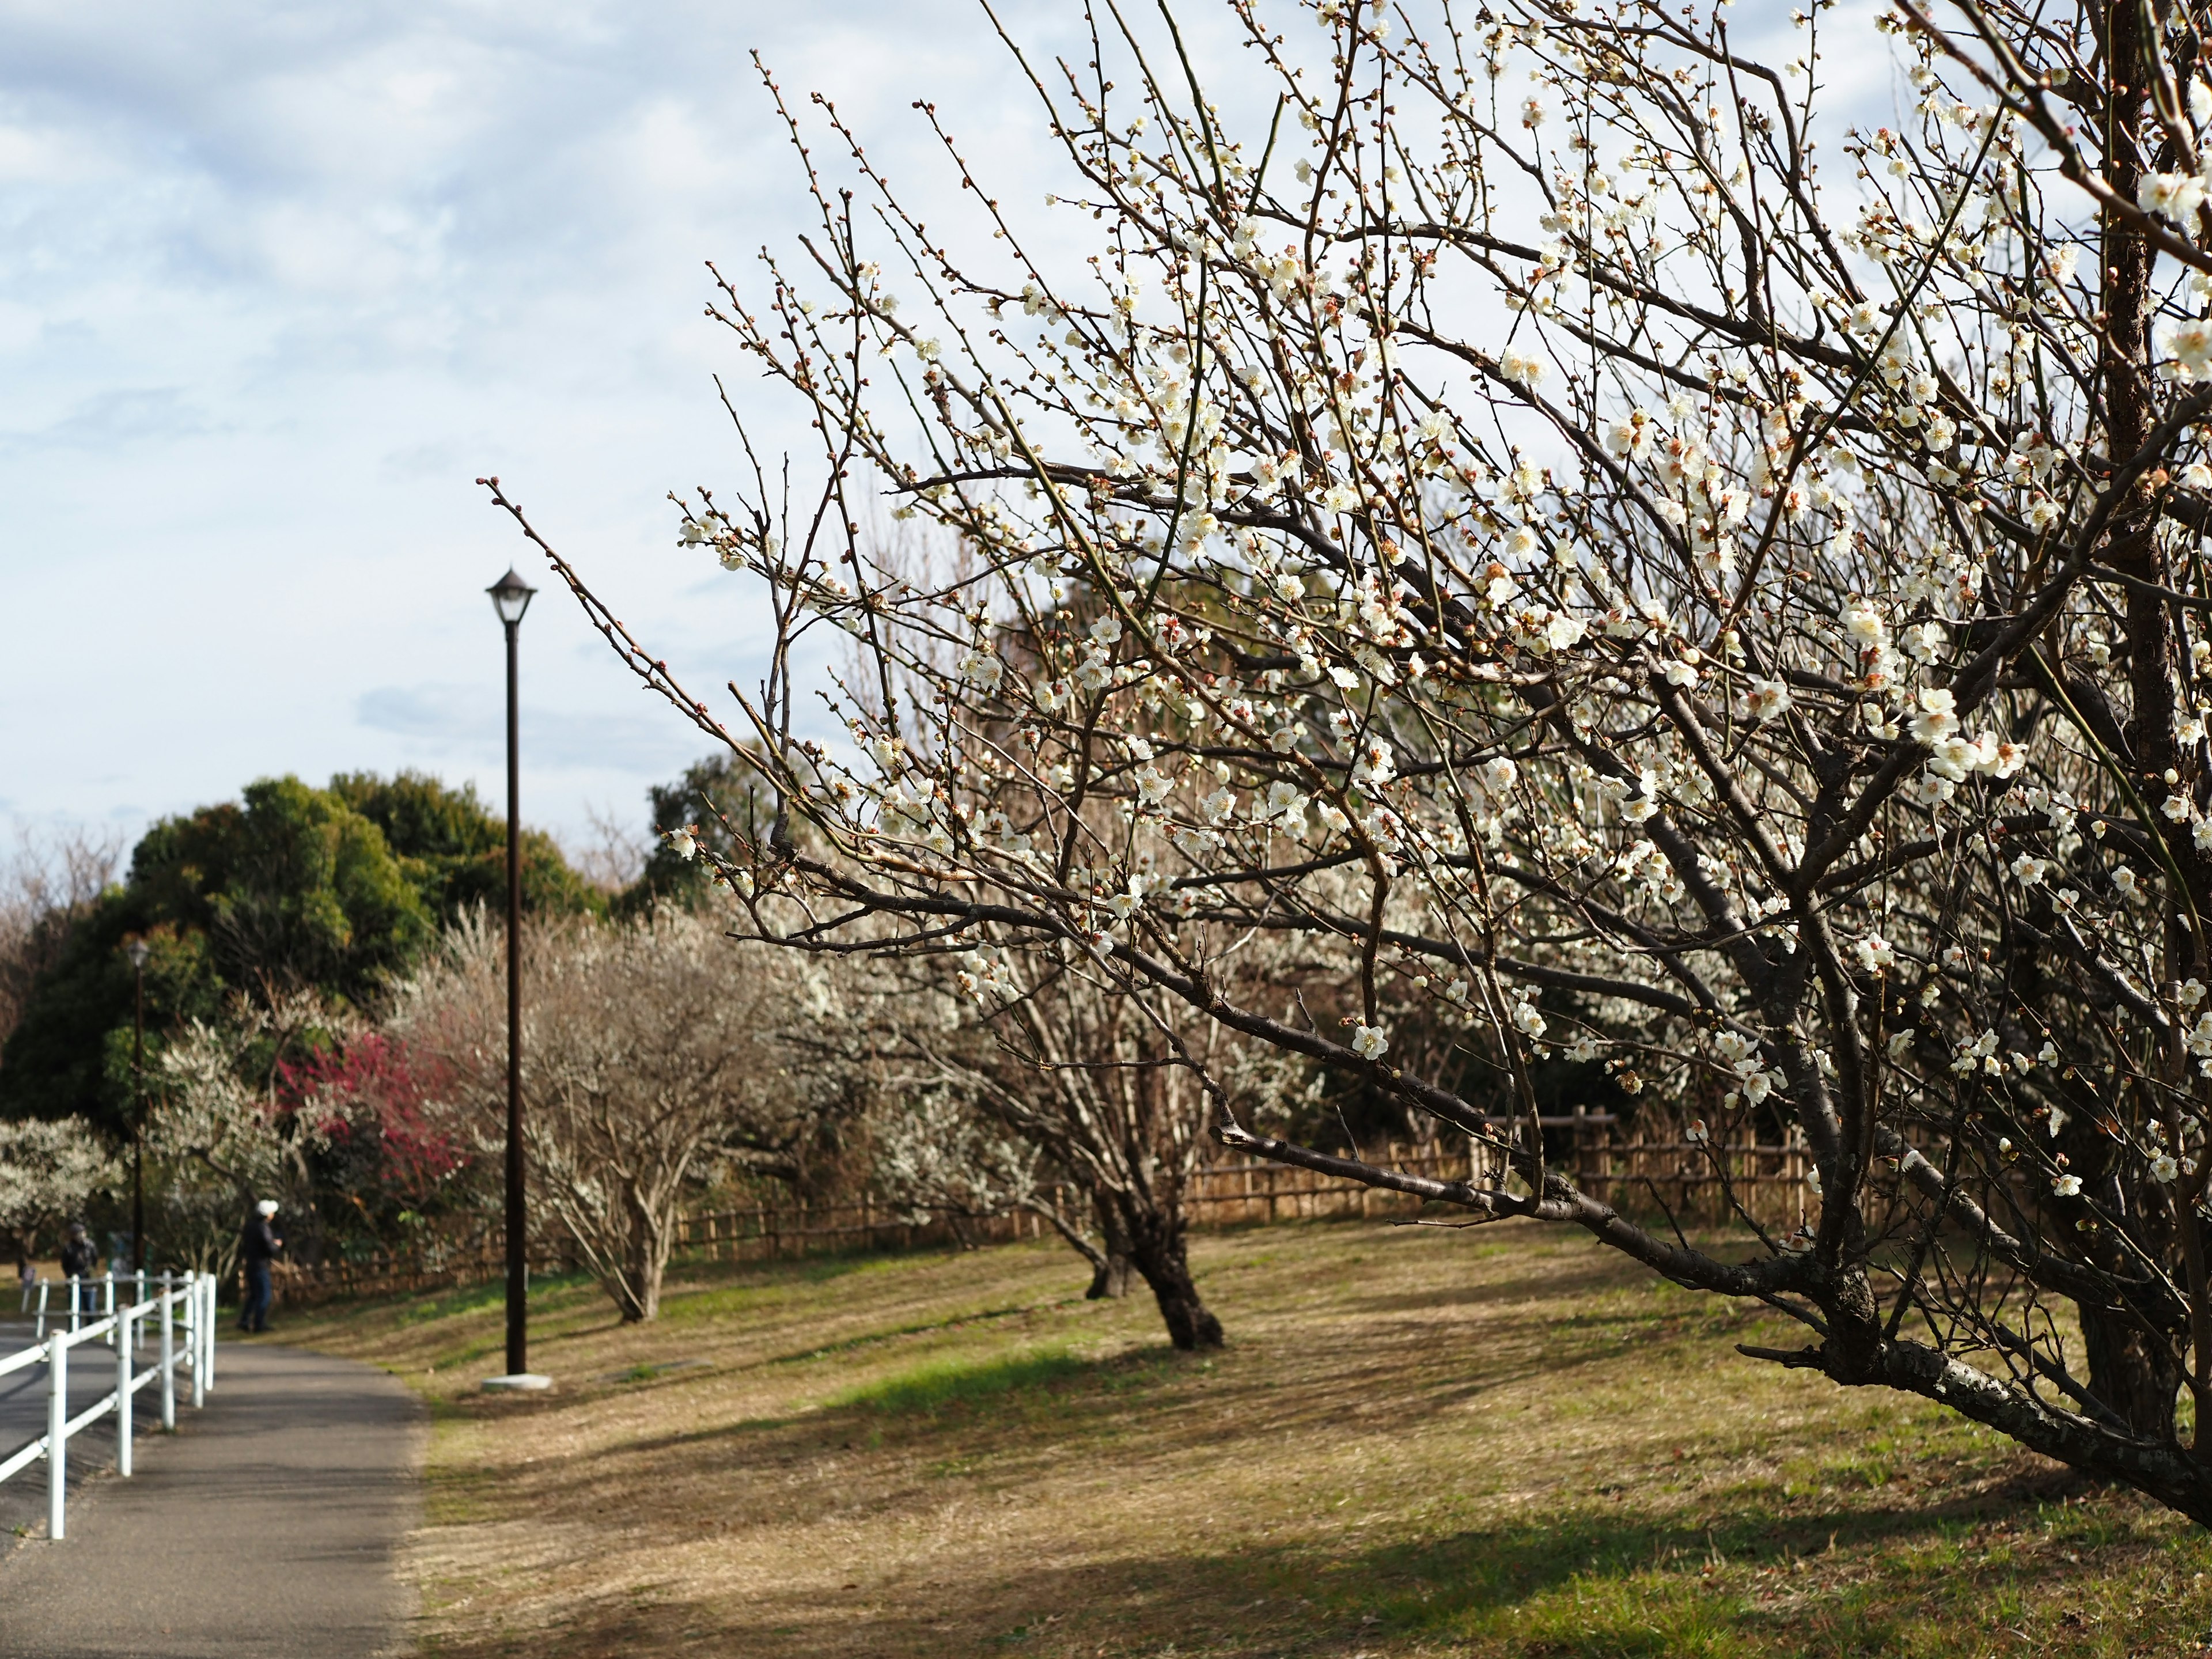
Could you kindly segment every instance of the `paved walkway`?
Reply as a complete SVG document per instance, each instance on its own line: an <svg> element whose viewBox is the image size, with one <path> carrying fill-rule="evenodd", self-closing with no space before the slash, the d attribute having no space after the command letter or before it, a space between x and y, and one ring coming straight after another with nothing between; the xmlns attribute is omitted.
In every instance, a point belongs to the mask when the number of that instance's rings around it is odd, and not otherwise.
<svg viewBox="0 0 2212 1659"><path fill-rule="evenodd" d="M301 1350L223 1341L216 1356L216 1388L202 1412L180 1404L178 1436L139 1437L133 1480L94 1480L70 1495L68 1538L58 1545L34 1537L0 1559L0 1653L15 1659L368 1659L412 1652L405 1626L411 1606L397 1577L397 1548L418 1520L422 1412L404 1386L374 1369Z"/></svg>
<svg viewBox="0 0 2212 1659"><path fill-rule="evenodd" d="M0 1377L0 1455L42 1435L47 1425L48 1378L42 1364ZM37 1463L0 1486L0 1556L4 1554L20 1527L43 1530L47 1513L48 1486L46 1466ZM112 1350L95 1341L72 1350L70 1373L70 1411L73 1416L95 1402L114 1387L115 1367ZM84 1480L114 1465L113 1420L111 1415L70 1439L67 1468L71 1504ZM144 1451L148 1422L159 1423L158 1385L150 1385L137 1395L137 1447ZM35 1340L33 1327L29 1322L0 1318L0 1353L10 1352ZM155 1362L158 1347L149 1344L139 1349L136 1362L141 1369Z"/></svg>

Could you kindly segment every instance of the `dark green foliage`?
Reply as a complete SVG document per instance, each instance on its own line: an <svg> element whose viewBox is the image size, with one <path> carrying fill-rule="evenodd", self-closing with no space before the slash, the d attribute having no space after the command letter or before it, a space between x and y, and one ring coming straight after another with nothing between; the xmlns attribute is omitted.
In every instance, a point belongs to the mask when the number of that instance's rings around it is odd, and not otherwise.
<svg viewBox="0 0 2212 1659"><path fill-rule="evenodd" d="M153 950L146 969L147 1066L155 1066L165 1033L190 1018L211 1018L220 1008L224 987L212 965L207 936L145 923L145 912L127 889L117 886L102 895L73 931L60 956L36 981L18 1025L0 1053L0 1115L55 1118L80 1113L111 1133L123 1133L134 1092L131 1086L132 972L121 948L127 937L142 933Z"/></svg>
<svg viewBox="0 0 2212 1659"><path fill-rule="evenodd" d="M372 773L341 774L332 779L329 793L381 830L387 844L441 922L447 924L479 903L497 910L505 902L505 823L483 804L471 783L453 787L428 775L404 770L388 780ZM525 829L522 844L523 905L526 913L604 914L607 897L570 867L550 835Z"/></svg>
<svg viewBox="0 0 2212 1659"><path fill-rule="evenodd" d="M128 1127L132 1091L132 974L122 948L131 936L143 936L154 951L146 971L147 1065L152 1071L166 1035L191 1018L214 1018L234 993L263 1000L281 989L313 987L344 1003L361 1004L410 967L445 922L471 904L504 901L504 829L470 790L411 773L388 781L356 773L319 791L290 776L253 782L240 799L157 823L134 848L127 881L100 896L33 987L21 1021L0 1054L0 1115L84 1115L119 1134ZM531 831L525 836L525 906L563 912L604 908L605 900L568 866L548 836Z"/></svg>
<svg viewBox="0 0 2212 1659"><path fill-rule="evenodd" d="M228 986L255 992L313 985L356 1001L415 957L433 935L435 925L421 890L393 854L380 829L335 795L287 777L252 783L239 804L227 803L157 823L134 849L128 890L139 897L146 927L165 921L209 938L215 968Z"/></svg>

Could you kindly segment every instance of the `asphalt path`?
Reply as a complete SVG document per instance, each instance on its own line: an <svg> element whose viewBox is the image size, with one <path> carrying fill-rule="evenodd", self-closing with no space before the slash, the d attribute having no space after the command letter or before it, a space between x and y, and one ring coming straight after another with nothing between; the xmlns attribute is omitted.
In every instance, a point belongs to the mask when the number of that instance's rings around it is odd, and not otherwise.
<svg viewBox="0 0 2212 1659"><path fill-rule="evenodd" d="M382 1659L414 1651L406 1628L413 1608L396 1571L401 1542L417 1522L423 1418L414 1395L385 1373L348 1361L269 1344L223 1340L216 1358L216 1388L199 1412L179 1401L178 1435L136 1437L132 1480L95 1475L70 1494L67 1537L58 1544L33 1535L0 1559L0 1653L15 1659ZM39 1431L15 1432L20 1396L0 1404L0 1443L10 1448ZM92 1463L97 1449L112 1466L112 1435L100 1447L90 1432L70 1443L73 1465ZM43 1519L44 1472L37 1468L0 1486L35 1486ZM101 1392L94 1374L86 1403Z"/></svg>
<svg viewBox="0 0 2212 1659"><path fill-rule="evenodd" d="M47 1425L48 1382L45 1366L35 1365L0 1378L0 1458L44 1435ZM0 1546L24 1527L43 1528L47 1511L48 1483L46 1465L38 1462L0 1486ZM70 1350L69 1413L73 1417L112 1390L116 1355L103 1341L94 1340ZM114 1421L111 1415L70 1440L65 1467L72 1494L87 1478L114 1467ZM159 1382L140 1389L134 1401L137 1431L133 1443L143 1449L146 1433L159 1431ZM9 1354L37 1340L33 1323L27 1320L0 1319L0 1354ZM158 1360L158 1330L154 1345L139 1349L135 1364L142 1370ZM189 1371L179 1371L179 1404L189 1400Z"/></svg>

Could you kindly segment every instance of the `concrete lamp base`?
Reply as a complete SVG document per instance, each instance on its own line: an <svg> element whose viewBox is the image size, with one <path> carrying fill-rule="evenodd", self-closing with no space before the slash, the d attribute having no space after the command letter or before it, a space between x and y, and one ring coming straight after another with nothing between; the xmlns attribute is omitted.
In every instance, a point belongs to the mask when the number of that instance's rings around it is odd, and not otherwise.
<svg viewBox="0 0 2212 1659"><path fill-rule="evenodd" d="M552 1380L549 1376L529 1373L520 1373L483 1378L481 1386L483 1390L489 1392L526 1392L545 1391L552 1387Z"/></svg>

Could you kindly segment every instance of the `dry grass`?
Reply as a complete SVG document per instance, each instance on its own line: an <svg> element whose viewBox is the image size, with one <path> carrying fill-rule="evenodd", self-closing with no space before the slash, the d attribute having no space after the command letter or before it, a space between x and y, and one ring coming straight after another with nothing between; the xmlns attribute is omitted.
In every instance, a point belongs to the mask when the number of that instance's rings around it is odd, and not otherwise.
<svg viewBox="0 0 2212 1659"><path fill-rule="evenodd" d="M1738 1358L1734 1341L1787 1336L1760 1316L1650 1281L1579 1241L1531 1231L1462 1232L1340 1224L1283 1226L1202 1239L1197 1267L1232 1346L1209 1361L1168 1352L1149 1304L1085 1304L1078 1262L1057 1246L682 1271L655 1328L622 1329L589 1285L541 1286L532 1362L561 1379L550 1398L493 1401L471 1391L499 1353L497 1290L299 1314L286 1336L386 1364L423 1391L436 1412L428 1521L415 1547L429 1653L831 1659L831 1656L1297 1656L2195 1654L2212 1618L2212 1540L2127 1496L2096 1491L1942 1413Z"/></svg>

